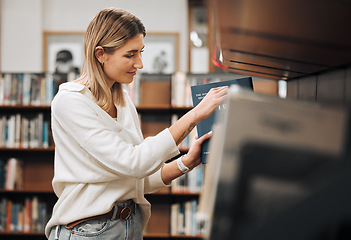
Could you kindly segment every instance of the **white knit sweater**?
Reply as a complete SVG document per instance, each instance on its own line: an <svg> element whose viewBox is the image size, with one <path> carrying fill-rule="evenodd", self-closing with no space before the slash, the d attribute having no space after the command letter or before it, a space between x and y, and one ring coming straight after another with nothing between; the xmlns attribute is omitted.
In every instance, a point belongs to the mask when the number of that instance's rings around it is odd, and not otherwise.
<svg viewBox="0 0 351 240"><path fill-rule="evenodd" d="M59 198L54 207L52 216L47 225L45 231L48 237L51 227L61 224L66 224L79 219L108 212L116 201L121 202L132 198L140 207L143 219L144 228L150 216L150 203L145 199L144 194L153 192L165 186L161 178L160 169L165 161L177 155L179 151L173 138L168 129L164 130L156 136L143 139L137 112L126 91L123 92L126 100L126 107L117 107L117 121L99 107L89 89L77 83L70 82L61 84L59 90L52 103L52 128L55 145L55 163L53 184L54 192Z"/></svg>

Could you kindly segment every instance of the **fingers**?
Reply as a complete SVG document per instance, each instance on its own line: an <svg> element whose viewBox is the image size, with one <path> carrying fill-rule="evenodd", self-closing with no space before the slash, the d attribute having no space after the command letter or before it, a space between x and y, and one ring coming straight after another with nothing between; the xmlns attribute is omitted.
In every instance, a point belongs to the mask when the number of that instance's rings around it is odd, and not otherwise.
<svg viewBox="0 0 351 240"><path fill-rule="evenodd" d="M208 92L210 93L211 91L213 95L219 98L224 97L226 94L227 96L227 94L229 87L227 86L222 87L213 88Z"/></svg>
<svg viewBox="0 0 351 240"><path fill-rule="evenodd" d="M211 91L222 93L227 93L227 92L229 88L228 86L223 86L221 87L213 88L209 91L213 90Z"/></svg>
<svg viewBox="0 0 351 240"><path fill-rule="evenodd" d="M199 144L201 144L206 140L212 137L213 134L211 130L209 133L208 131L208 133L203 135L203 136L198 139Z"/></svg>

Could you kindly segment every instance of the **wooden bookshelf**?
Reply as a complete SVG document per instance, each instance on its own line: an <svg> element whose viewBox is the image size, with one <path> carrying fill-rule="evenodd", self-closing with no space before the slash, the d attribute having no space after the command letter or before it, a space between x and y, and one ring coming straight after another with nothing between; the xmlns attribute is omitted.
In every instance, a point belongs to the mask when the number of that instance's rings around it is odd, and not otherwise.
<svg viewBox="0 0 351 240"><path fill-rule="evenodd" d="M213 0L208 2L213 15L220 47L222 52L225 65L229 71L266 78L279 80L283 79L288 80L304 77L350 65L351 56L349 52L351 36L349 30L351 3L347 2L323 1L318 4L312 1L306 1L302 0L290 1L269 0L262 2L239 0L235 1L225 0Z"/></svg>
<svg viewBox="0 0 351 240"><path fill-rule="evenodd" d="M0 190L0 197L5 197L17 201L21 201L26 198L36 196L41 200L47 202L48 206L48 213L51 213L53 206L57 199L53 191L51 184L54 172L54 152L55 148L53 144L48 147L0 147L1 159L7 159L14 157L23 160L23 174L24 184L23 189L17 190ZM172 105L171 94L172 93L171 84L172 75L148 75L147 81L140 84L143 94L140 103L136 108L140 116L142 130L144 137L153 136L171 125L172 114L180 117L193 108L190 106L178 106ZM169 188L165 188L156 193L145 195L152 205L152 214L144 238L147 239L201 239L201 236L181 235L172 235L170 231L171 217L171 205L175 203L184 203L188 201L198 200L200 193L184 192L172 192ZM0 114L27 114L31 115L39 113L43 113L45 119L50 119L51 105L0 105ZM0 239L45 239L42 232L24 233L0 232ZM181 148L181 154L186 154L189 148Z"/></svg>
<svg viewBox="0 0 351 240"><path fill-rule="evenodd" d="M43 92L44 88L36 89L37 98L32 97L32 86L34 89L34 84L39 84L37 80L39 75L35 73L5 73L2 77L10 79L11 89L11 93L4 94L4 99L1 99L0 112L1 124L2 130L8 128L7 138L1 134L0 159L5 167L9 159L14 158L20 163L22 185L13 189L2 185L0 191L0 197L1 207L12 207L11 212L16 214L28 204L32 204L33 201L38 201L38 215L42 216L39 212L45 211L46 217L41 217L40 223L36 224L36 228L31 228L24 233L24 229L8 229L7 224L0 232L0 239L46 239L44 235L44 229L47 219L50 215L57 198L53 191L51 184L54 173L54 146L50 132L50 119L51 109L50 105L42 102L49 102L50 97ZM25 100L30 102L25 105L20 104L24 102L24 87L18 83L24 80L24 75L29 76L30 86L29 98ZM11 142L9 139L11 134L15 136L15 140ZM40 74L42 85L44 82L44 74ZM0 174L7 174L6 170L2 169ZM12 119L13 115L16 117L14 126ZM35 130L30 132L30 128ZM16 211L14 207L16 204Z"/></svg>

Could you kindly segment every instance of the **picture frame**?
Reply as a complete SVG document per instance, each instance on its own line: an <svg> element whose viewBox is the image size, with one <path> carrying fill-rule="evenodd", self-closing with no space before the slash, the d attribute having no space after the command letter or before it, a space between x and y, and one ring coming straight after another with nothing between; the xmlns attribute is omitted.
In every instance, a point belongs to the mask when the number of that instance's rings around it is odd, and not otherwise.
<svg viewBox="0 0 351 240"><path fill-rule="evenodd" d="M45 31L43 34L43 72L55 73L57 71L57 67L58 59L67 58L67 56L72 56L72 68L79 72L82 66L84 55L84 32L77 31L73 32L54 32Z"/></svg>
<svg viewBox="0 0 351 240"><path fill-rule="evenodd" d="M175 32L147 32L144 42L145 47L142 55L143 61L143 67L140 71L144 73L159 74L172 74L179 70L179 33Z"/></svg>

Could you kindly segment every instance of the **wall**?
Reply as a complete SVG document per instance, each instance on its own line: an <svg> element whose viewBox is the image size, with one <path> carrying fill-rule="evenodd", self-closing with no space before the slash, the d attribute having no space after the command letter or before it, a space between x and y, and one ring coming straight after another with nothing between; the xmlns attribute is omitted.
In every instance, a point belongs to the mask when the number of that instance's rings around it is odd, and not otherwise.
<svg viewBox="0 0 351 240"><path fill-rule="evenodd" d="M41 60L42 42L42 17L41 19L42 7L41 0L1 0L1 7L0 11L1 19L1 70L4 71L14 72L19 71L21 72L32 71L36 72L41 71L42 64Z"/></svg>
<svg viewBox="0 0 351 240"><path fill-rule="evenodd" d="M187 71L188 62L188 47L187 43L188 27L187 18L188 20L187 0L132 0L73 0L1 0L1 6L0 12L1 16L1 71L6 72L42 72L42 49L43 42L42 35L43 31L84 31L89 22L100 9L107 7L115 7L124 9L131 12L141 19L149 32L178 32L180 36L180 70Z"/></svg>

